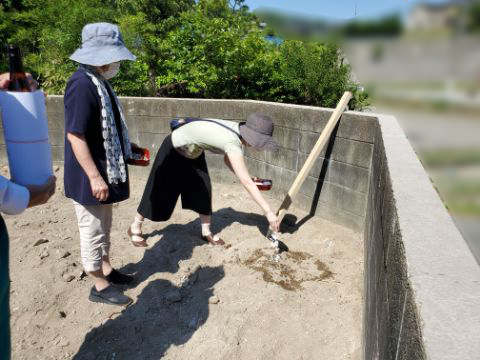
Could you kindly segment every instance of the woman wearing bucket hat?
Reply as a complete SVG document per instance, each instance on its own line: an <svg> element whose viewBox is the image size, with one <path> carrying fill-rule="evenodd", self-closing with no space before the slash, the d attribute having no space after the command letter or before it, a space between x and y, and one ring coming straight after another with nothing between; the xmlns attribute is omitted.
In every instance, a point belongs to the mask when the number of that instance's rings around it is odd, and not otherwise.
<svg viewBox="0 0 480 360"><path fill-rule="evenodd" d="M154 221L165 221L169 219L180 195L182 200L182 207L196 212L200 215L202 239L214 245L223 245L224 241L217 236L213 236L210 230L212 207L211 184L205 159L204 150L208 150L216 153L224 154L225 163L237 176L244 187L261 208L265 214L272 229L277 232L279 226L277 217L263 197L257 187L252 180L244 161L243 152L244 146L251 146L260 150L274 150L278 147L272 137L273 131L273 123L270 117L255 113L250 115L244 123L214 119L196 119L188 122L173 131L163 142L158 152L154 163L136 215L128 231L132 242L136 246L146 246L146 242L141 230L144 217Z"/></svg>
<svg viewBox="0 0 480 360"><path fill-rule="evenodd" d="M86 24L82 32L82 45L69 58L79 64L79 68L68 81L64 97L65 113L65 195L73 201L79 227L82 265L87 273L93 278L95 283L91 290L89 297L90 301L127 306L132 300L111 284L126 284L133 281L133 277L119 272L110 265L109 254L112 217L112 204L129 198L129 179L126 161L131 158L131 147L124 115L118 99L108 81L119 71L120 61L137 59L126 47L117 26L107 23Z"/></svg>

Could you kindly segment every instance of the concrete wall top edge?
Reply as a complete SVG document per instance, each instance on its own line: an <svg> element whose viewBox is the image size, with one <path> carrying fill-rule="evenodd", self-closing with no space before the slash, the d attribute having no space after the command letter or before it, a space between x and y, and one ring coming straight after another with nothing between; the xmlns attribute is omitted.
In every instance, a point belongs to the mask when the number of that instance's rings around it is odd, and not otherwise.
<svg viewBox="0 0 480 360"><path fill-rule="evenodd" d="M392 187L404 247L409 279L413 290L420 318L426 353L429 359L474 359L480 352L480 268L463 238L431 184L430 180L409 142L395 118L387 115L378 115Z"/></svg>
<svg viewBox="0 0 480 360"><path fill-rule="evenodd" d="M131 100L135 99L140 100L148 100L152 101L159 100L175 101L182 100L180 101L203 102L217 102L248 103L262 103L274 105L281 107L291 107L299 109L312 109L320 111L333 111L332 108L319 107L315 106L303 105L280 103L264 101L243 99L207 99L185 98L156 97L141 97L121 96L120 99ZM346 113L367 117L376 118L382 114L367 112L351 111L347 111ZM48 97L53 99L56 98L62 98L63 100L63 95L50 95L49 93Z"/></svg>

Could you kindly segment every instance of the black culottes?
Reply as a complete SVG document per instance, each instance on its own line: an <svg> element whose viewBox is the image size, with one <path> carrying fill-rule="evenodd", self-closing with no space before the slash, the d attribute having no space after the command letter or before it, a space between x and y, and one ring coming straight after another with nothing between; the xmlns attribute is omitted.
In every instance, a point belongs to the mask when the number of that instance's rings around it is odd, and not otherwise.
<svg viewBox="0 0 480 360"><path fill-rule="evenodd" d="M181 196L182 208L192 210L200 214L209 215L212 213L212 204L211 181L209 175L204 153L196 159L188 159L175 150L173 146L170 133L164 140L157 154L153 165L137 212L144 217L153 221L165 221L169 219L172 214L179 196Z"/></svg>

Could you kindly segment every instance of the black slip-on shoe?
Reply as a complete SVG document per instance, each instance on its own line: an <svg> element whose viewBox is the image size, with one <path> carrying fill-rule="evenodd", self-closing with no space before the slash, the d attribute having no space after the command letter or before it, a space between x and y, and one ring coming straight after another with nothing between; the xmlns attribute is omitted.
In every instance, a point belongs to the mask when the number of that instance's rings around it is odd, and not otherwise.
<svg viewBox="0 0 480 360"><path fill-rule="evenodd" d="M134 277L133 276L124 274L114 269L113 268L110 274L106 276L107 281L116 285L124 285L132 283L134 281Z"/></svg>
<svg viewBox="0 0 480 360"><path fill-rule="evenodd" d="M108 287L100 291L96 290L95 286L92 287L89 297L89 301L96 302L107 304L116 305L129 305L132 301L132 299L125 295L119 290L110 284Z"/></svg>

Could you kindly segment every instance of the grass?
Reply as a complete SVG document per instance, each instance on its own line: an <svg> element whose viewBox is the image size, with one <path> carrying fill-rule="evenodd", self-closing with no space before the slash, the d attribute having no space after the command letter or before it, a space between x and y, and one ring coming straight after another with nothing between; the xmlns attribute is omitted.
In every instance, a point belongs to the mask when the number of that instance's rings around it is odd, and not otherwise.
<svg viewBox="0 0 480 360"><path fill-rule="evenodd" d="M471 216L480 217L480 204L468 202L456 202L448 203L447 201L447 207L450 212L457 215Z"/></svg>
<svg viewBox="0 0 480 360"><path fill-rule="evenodd" d="M434 168L452 166L480 165L480 149L473 149L445 150L423 151L418 154L421 160L427 168Z"/></svg>

